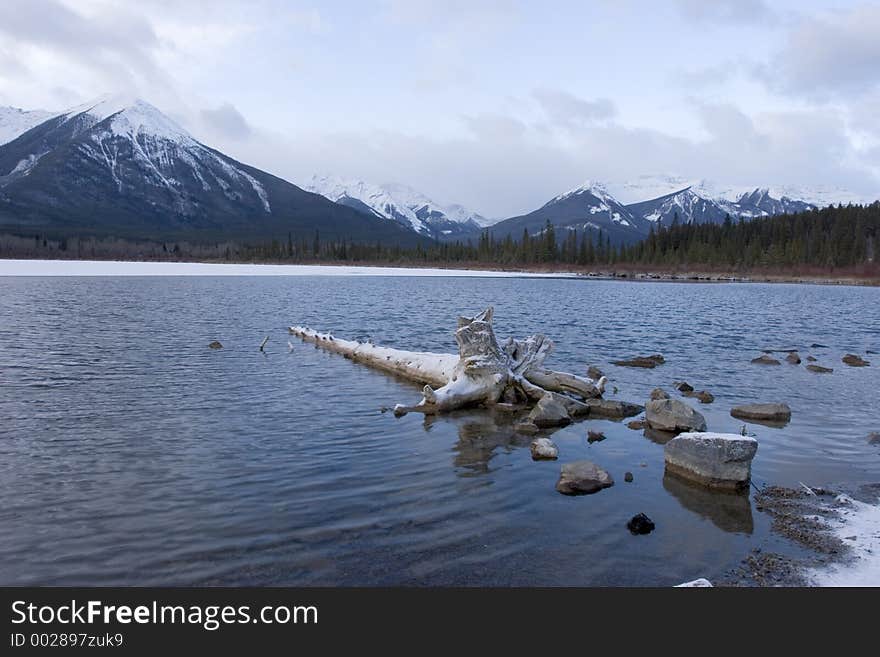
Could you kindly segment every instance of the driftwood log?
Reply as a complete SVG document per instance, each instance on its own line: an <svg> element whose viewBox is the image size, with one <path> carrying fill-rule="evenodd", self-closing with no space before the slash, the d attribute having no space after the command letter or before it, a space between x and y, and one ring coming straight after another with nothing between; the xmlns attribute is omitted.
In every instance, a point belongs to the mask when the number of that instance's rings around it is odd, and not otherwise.
<svg viewBox="0 0 880 657"><path fill-rule="evenodd" d="M562 404L572 416L588 414L590 406L584 401L602 398L606 381L604 376L597 381L545 368L544 361L552 351L553 343L542 335L535 335L520 341L509 339L502 347L497 340L492 327L493 311L491 307L473 317L460 317L454 336L459 348L459 355L408 351L378 346L368 342L345 340L301 326L290 326L290 333L321 348L340 354L357 362L425 384L422 400L411 406L397 405L394 410L399 415L411 411L435 414L475 405L503 405L514 408L534 405L547 395Z"/></svg>

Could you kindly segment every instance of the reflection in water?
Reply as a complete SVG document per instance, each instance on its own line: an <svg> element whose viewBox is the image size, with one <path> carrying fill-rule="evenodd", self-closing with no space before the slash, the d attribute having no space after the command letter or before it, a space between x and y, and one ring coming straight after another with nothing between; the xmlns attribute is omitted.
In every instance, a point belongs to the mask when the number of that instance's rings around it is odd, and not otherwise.
<svg viewBox="0 0 880 657"><path fill-rule="evenodd" d="M513 428L513 418L508 414L490 412L483 409L476 409L471 411L461 411L439 418L435 416L425 416L425 427L429 428L437 422L446 422L455 425L459 436L453 450L456 454L452 462L456 468L463 469L458 473L462 476L471 476L475 474L484 474L490 472L489 463L499 448L505 451L528 446L535 437L516 432Z"/></svg>
<svg viewBox="0 0 880 657"><path fill-rule="evenodd" d="M662 481L664 489L670 493L684 508L710 520L715 526L726 532L751 534L754 528L750 498L748 492L740 493L713 490L702 486L698 486L669 473L665 473Z"/></svg>
<svg viewBox="0 0 880 657"><path fill-rule="evenodd" d="M674 432L670 432L652 429L651 427L646 426L644 430L644 436L651 440L653 442L662 445L664 445L674 438L678 434Z"/></svg>

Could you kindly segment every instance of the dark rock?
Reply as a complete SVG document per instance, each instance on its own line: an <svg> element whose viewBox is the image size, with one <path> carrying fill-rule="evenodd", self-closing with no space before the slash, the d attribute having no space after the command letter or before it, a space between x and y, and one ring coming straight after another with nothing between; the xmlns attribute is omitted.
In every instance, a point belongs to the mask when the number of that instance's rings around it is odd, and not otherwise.
<svg viewBox="0 0 880 657"><path fill-rule="evenodd" d="M814 364L809 364L811 365L807 365L805 369L811 372L818 373L829 373L833 372L833 368L829 368Z"/></svg>
<svg viewBox="0 0 880 657"><path fill-rule="evenodd" d="M590 366L587 371L588 377L594 381L597 381L604 376L603 372L599 368L595 366Z"/></svg>
<svg viewBox="0 0 880 657"><path fill-rule="evenodd" d="M662 355L657 354L649 356L640 356L627 360L612 361L612 364L620 366L643 368L653 368L661 364L665 363L665 359Z"/></svg>
<svg viewBox="0 0 880 657"><path fill-rule="evenodd" d="M714 396L710 392L706 391L701 391L695 395L699 402L707 404L714 402Z"/></svg>
<svg viewBox="0 0 880 657"><path fill-rule="evenodd" d="M624 481L629 483L633 481L634 477L632 472L626 471L624 477Z"/></svg>
<svg viewBox="0 0 880 657"><path fill-rule="evenodd" d="M880 432L872 432L867 436L867 440L868 444L875 445L880 445Z"/></svg>
<svg viewBox="0 0 880 657"><path fill-rule="evenodd" d="M606 437L603 432L590 430L588 432L588 443L593 444L591 443L603 441Z"/></svg>
<svg viewBox="0 0 880 657"><path fill-rule="evenodd" d="M656 388L651 391L650 398L651 400L655 400L670 399L669 395L661 388Z"/></svg>
<svg viewBox="0 0 880 657"><path fill-rule="evenodd" d="M555 460L558 456L558 450L556 445L548 438L537 438L530 445L531 456L533 460Z"/></svg>
<svg viewBox="0 0 880 657"><path fill-rule="evenodd" d="M677 390L683 393L688 393L694 391L694 389L691 385L686 382L680 382L676 384Z"/></svg>
<svg viewBox="0 0 880 657"><path fill-rule="evenodd" d="M705 431L707 427L705 419L701 414L681 401L673 399L649 401L646 407L646 421L649 427L656 430L670 432L693 431Z"/></svg>
<svg viewBox="0 0 880 657"><path fill-rule="evenodd" d="M827 348L827 345L822 344L818 343L814 343L810 345L811 350L812 349L819 348Z"/></svg>
<svg viewBox="0 0 880 657"><path fill-rule="evenodd" d="M797 365L801 363L801 359L797 352L791 352L786 356L785 360L790 364Z"/></svg>
<svg viewBox="0 0 880 657"><path fill-rule="evenodd" d="M650 518L643 513L640 513L635 516L627 523L627 527L633 535L639 535L648 534L655 529L655 524Z"/></svg>
<svg viewBox="0 0 880 657"><path fill-rule="evenodd" d="M853 367L862 367L869 366L870 362L863 359L859 356L854 354L846 354L842 359L843 363Z"/></svg>
<svg viewBox="0 0 880 657"><path fill-rule="evenodd" d="M752 364L771 365L781 365L780 361L766 354L759 357L752 359L751 362Z"/></svg>
<svg viewBox="0 0 880 657"><path fill-rule="evenodd" d="M561 467L561 474L556 486L556 491L567 495L590 494L595 493L614 484L613 479L610 474L590 461L583 460L565 464Z"/></svg>
<svg viewBox="0 0 880 657"><path fill-rule="evenodd" d="M643 406L628 402L616 400L594 399L589 399L584 402L589 408L589 416L613 419L621 419L640 414L645 410Z"/></svg>
<svg viewBox="0 0 880 657"><path fill-rule="evenodd" d="M646 425L645 421L641 419L637 420L634 420L627 423L627 427L634 430L643 430Z"/></svg>
<svg viewBox="0 0 880 657"><path fill-rule="evenodd" d="M811 355L807 355L806 360L809 362L816 362L817 360L817 358Z"/></svg>
<svg viewBox="0 0 880 657"><path fill-rule="evenodd" d="M214 349L219 349L223 348L223 345L218 341L214 341L208 344L209 348Z"/></svg>
<svg viewBox="0 0 880 657"><path fill-rule="evenodd" d="M787 404L779 403L758 403L754 404L748 404L735 407L730 411L730 415L737 418L757 421L788 422L791 417L791 409Z"/></svg>

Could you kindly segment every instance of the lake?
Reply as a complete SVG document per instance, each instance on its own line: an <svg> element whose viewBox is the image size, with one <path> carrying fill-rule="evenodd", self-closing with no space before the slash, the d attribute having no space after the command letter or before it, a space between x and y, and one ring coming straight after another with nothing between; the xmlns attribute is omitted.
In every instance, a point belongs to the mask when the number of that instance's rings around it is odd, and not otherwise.
<svg viewBox="0 0 880 657"><path fill-rule="evenodd" d="M0 585L669 585L698 577L715 578L735 566L753 548L775 540L750 495L715 494L663 475L663 446L616 421L586 420L554 432L561 458L555 462L532 462L528 437L513 432L509 418L478 410L431 418L412 413L399 419L379 408L419 400L419 386L377 372L289 337L286 327L295 323L405 349L453 352L456 317L494 305L498 338L543 332L557 343L547 365L582 375L594 363L610 377L606 396L644 404L653 388L683 379L716 395L710 406L687 400L706 416L710 430L739 433L744 425L760 440L752 471L754 484L856 485L880 480L880 447L866 443L867 433L880 430L880 355L867 355L873 366L853 369L840 363L843 353L880 352L880 288L795 285L643 283L570 279L411 277L0 277ZM561 463L587 458L609 471L617 483L593 496L565 497L554 490ZM781 429L746 423L728 415L733 404L779 400L792 406L792 422ZM835 371L828 375L812 374L800 366L763 367L749 363L765 349L797 348ZM652 370L617 368L608 361L652 352L664 354L667 363ZM625 525L639 511L654 519L655 532L633 537ZM587 429L604 431L605 441L587 444Z"/></svg>

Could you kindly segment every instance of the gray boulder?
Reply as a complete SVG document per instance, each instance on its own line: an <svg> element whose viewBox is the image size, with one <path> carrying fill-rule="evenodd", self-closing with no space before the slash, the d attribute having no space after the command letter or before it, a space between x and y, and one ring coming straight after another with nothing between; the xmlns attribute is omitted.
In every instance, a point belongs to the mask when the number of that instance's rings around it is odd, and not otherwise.
<svg viewBox="0 0 880 657"><path fill-rule="evenodd" d="M791 418L791 409L787 404L777 403L758 403L756 404L748 404L734 407L730 412L731 416L741 419L760 421L777 422L788 422Z"/></svg>
<svg viewBox="0 0 880 657"><path fill-rule="evenodd" d="M740 490L748 486L751 473L751 464L758 447L757 439L737 434L727 434L703 432L690 432L681 434L666 444L664 448L664 456L666 472L712 488Z"/></svg>
<svg viewBox="0 0 880 657"><path fill-rule="evenodd" d="M670 432L693 431L705 431L707 427L705 417L689 406L676 399L665 399L663 400L652 400L647 403L645 416L648 427L655 430Z"/></svg>
<svg viewBox="0 0 880 657"><path fill-rule="evenodd" d="M609 473L590 461L583 460L562 465L560 477L556 485L556 491L567 495L590 494L597 492L614 484L613 479Z"/></svg>
<svg viewBox="0 0 880 657"><path fill-rule="evenodd" d="M555 460L558 456L558 450L555 444L548 438L537 438L530 445L530 449L533 460Z"/></svg>
<svg viewBox="0 0 880 657"><path fill-rule="evenodd" d="M650 398L652 400L670 399L669 395L661 388L656 388L651 391Z"/></svg>
<svg viewBox="0 0 880 657"><path fill-rule="evenodd" d="M557 400L551 395L545 394L539 401L528 416L530 422L541 428L555 427L564 426L570 424L572 420L565 406Z"/></svg>

